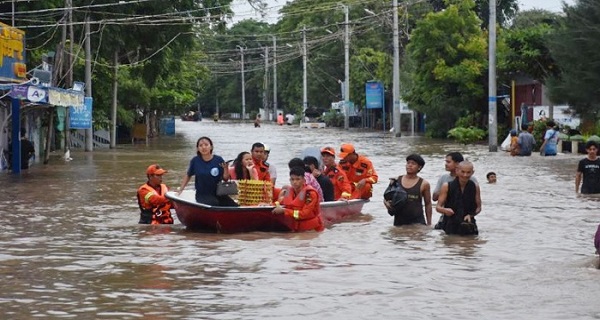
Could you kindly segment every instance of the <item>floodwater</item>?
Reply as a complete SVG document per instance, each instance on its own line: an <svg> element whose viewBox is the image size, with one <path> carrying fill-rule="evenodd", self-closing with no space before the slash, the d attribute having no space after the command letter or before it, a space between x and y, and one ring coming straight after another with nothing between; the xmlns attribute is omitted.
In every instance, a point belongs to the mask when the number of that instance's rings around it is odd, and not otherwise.
<svg viewBox="0 0 600 320"><path fill-rule="evenodd" d="M92 153L72 152L73 161L65 163L56 154L47 165L36 164L20 176L0 173L2 216L5 222L0 227L0 314L2 319L425 319L600 319L597 259L593 246L593 235L599 222L598 211L599 198L574 195L574 174L580 155L562 155L551 157L510 158L505 152L489 153L486 146L466 146L414 137L391 138L387 133L350 131L335 129L305 129L267 124L255 129L252 124L203 122L176 122L177 136L151 140L150 145L120 146L115 150L98 150ZM145 181L145 168L156 161L169 170L163 181L172 187L178 187L195 149L196 140L203 135L213 138L216 153L230 160L258 140L271 146L271 163L278 167L278 186L287 181L286 162L308 146L338 146L343 142L354 142L358 152L370 156L380 176L372 201L364 207L363 214L316 234L253 233L229 235L198 233L185 230L178 220L171 226L137 225L139 215L135 197L137 187ZM388 178L404 173L405 157L414 152L422 154L427 162L421 175L433 185L444 171L444 155L451 151L462 151L475 165L475 174L481 185L483 209L478 219L480 235L474 238L450 236L426 226L394 227L381 201ZM492 170L498 174L497 185L485 184L485 173Z"/></svg>

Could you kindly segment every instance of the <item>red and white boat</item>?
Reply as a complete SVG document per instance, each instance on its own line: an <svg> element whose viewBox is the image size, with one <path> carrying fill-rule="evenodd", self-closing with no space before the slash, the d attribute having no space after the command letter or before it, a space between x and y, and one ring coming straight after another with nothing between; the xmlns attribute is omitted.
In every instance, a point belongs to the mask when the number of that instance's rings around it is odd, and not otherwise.
<svg viewBox="0 0 600 320"><path fill-rule="evenodd" d="M185 189L180 196L176 192L170 191L165 196L172 201L179 221L189 229L225 233L234 233L258 231L275 232L281 232L292 231L295 222L293 218L283 215L277 215L272 213L274 206L250 206L230 207L212 206L195 202L195 190ZM321 202L321 214L326 227L343 220L347 217L359 214L367 200L359 199L354 199L347 201Z"/></svg>

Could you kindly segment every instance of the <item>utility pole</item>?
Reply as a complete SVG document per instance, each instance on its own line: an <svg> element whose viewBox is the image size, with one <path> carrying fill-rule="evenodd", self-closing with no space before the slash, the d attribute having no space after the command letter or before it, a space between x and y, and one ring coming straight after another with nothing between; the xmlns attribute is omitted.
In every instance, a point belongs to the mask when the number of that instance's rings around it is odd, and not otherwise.
<svg viewBox="0 0 600 320"><path fill-rule="evenodd" d="M239 48L241 56L241 72L242 100L242 113L241 120L244 121L245 119L245 103L246 105L245 96L245 85L244 64L244 48L240 46L236 46Z"/></svg>
<svg viewBox="0 0 600 320"><path fill-rule="evenodd" d="M15 0L12 0L12 25L14 28L15 24Z"/></svg>
<svg viewBox="0 0 600 320"><path fill-rule="evenodd" d="M488 116L489 120L489 128L488 132L489 138L489 152L497 152L497 99L496 76L496 0L490 0L489 3L489 72L488 88L489 92L488 98L489 106L489 112Z"/></svg>
<svg viewBox="0 0 600 320"><path fill-rule="evenodd" d="M268 72L269 68L268 61L268 47L264 47L265 71L264 75L263 92L263 108L265 112L267 120L269 117L269 112L268 91Z"/></svg>
<svg viewBox="0 0 600 320"><path fill-rule="evenodd" d="M118 52L119 51L115 50L114 55L113 78L113 92L111 112L111 120L110 143L110 148L112 149L116 148L116 127L117 123L118 91L118 80L119 58Z"/></svg>
<svg viewBox="0 0 600 320"><path fill-rule="evenodd" d="M345 74L344 89L344 110L345 114L344 119L344 127L346 130L349 129L349 113L350 91L349 60L349 44L350 40L349 35L349 7L346 5L342 5L344 9L345 17L345 35L344 44L345 62L345 66L344 70Z"/></svg>
<svg viewBox="0 0 600 320"><path fill-rule="evenodd" d="M90 36L91 38L90 28L89 17L86 17L85 26L85 82L86 83L85 88L86 92L85 96L91 98L92 96L92 89L91 54L91 45ZM85 148L86 152L93 151L93 128L91 127L85 130L86 143Z"/></svg>
<svg viewBox="0 0 600 320"><path fill-rule="evenodd" d="M305 114L306 111L308 106L307 95L307 54L306 33L306 27L304 26L302 31L303 37L303 48L302 52L303 58L303 109L301 122L304 122Z"/></svg>
<svg viewBox="0 0 600 320"><path fill-rule="evenodd" d="M276 38L277 37L273 36L273 113L276 120L278 107L277 102L277 60L276 62L277 56L277 51Z"/></svg>
<svg viewBox="0 0 600 320"><path fill-rule="evenodd" d="M394 135L397 137L401 137L401 120L400 97L399 57L399 47L398 4L398 0L393 0L393 70L393 120Z"/></svg>

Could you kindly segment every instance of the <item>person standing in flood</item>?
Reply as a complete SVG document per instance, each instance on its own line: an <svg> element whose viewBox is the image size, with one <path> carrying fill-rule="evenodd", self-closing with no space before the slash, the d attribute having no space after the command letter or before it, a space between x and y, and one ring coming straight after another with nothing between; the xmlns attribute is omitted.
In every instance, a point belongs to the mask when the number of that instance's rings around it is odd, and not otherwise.
<svg viewBox="0 0 600 320"><path fill-rule="evenodd" d="M555 123L553 120L549 120L546 125L547 129L544 135L544 140L540 148L540 154L543 156L557 156L557 146L559 139L558 133L559 133Z"/></svg>
<svg viewBox="0 0 600 320"><path fill-rule="evenodd" d="M475 216L481 212L481 201L479 185L474 182L470 179L474 172L474 168L472 163L468 161L463 161L458 166L456 175L458 177L449 183L444 183L441 189L436 208L436 211L444 215L442 224L442 228L447 234L470 235L478 235L478 229L476 223Z"/></svg>
<svg viewBox="0 0 600 320"><path fill-rule="evenodd" d="M394 226L398 226L412 224L421 224L432 225L432 203L431 198L430 185L428 181L418 176L425 164L424 158L417 154L412 154L406 157L406 175L399 176L397 180L400 185L407 193L407 199L405 204L394 215ZM391 200L383 201L388 211L392 210ZM424 205L425 210L422 209Z"/></svg>
<svg viewBox="0 0 600 320"><path fill-rule="evenodd" d="M146 171L148 181L138 188L137 195L138 204L141 211L139 223L142 224L173 224L173 219L170 211L171 207L171 201L165 197L169 187L162 183L163 174L167 173L167 170L163 169L157 164L153 164L148 167Z"/></svg>
<svg viewBox="0 0 600 320"><path fill-rule="evenodd" d="M594 141L588 141L585 146L587 157L579 161L575 181L575 192L579 194L580 190L582 194L595 194L600 193L600 160L597 155L598 149L598 143Z"/></svg>

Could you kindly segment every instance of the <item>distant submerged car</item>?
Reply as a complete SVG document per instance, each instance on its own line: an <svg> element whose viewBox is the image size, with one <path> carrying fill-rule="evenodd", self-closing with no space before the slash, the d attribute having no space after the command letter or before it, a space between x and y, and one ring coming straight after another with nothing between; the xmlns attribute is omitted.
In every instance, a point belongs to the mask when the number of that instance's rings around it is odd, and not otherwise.
<svg viewBox="0 0 600 320"><path fill-rule="evenodd" d="M200 121L202 120L201 115L199 112L191 111L189 111L182 115L181 116L181 120L184 121Z"/></svg>

